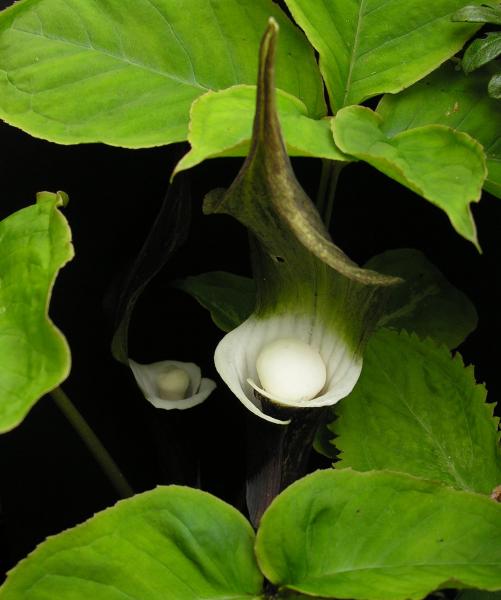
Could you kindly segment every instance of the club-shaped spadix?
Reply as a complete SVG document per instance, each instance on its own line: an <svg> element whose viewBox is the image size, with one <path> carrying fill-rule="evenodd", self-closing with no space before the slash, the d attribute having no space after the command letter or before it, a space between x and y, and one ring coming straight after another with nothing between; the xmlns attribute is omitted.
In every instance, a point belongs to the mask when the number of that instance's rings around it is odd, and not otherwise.
<svg viewBox="0 0 501 600"><path fill-rule="evenodd" d="M333 243L316 209L295 178L282 138L275 105L274 57L278 26L271 18L261 44L255 120L250 151L238 176L228 190L215 190L206 197L204 207L205 213L228 213L249 228L253 269L257 292L255 312L243 323L224 337L215 351L215 365L222 379L249 410L268 421L285 425L295 409L327 406L333 404L350 393L360 375L363 349L368 336L381 313L388 288L400 280L359 268Z"/></svg>

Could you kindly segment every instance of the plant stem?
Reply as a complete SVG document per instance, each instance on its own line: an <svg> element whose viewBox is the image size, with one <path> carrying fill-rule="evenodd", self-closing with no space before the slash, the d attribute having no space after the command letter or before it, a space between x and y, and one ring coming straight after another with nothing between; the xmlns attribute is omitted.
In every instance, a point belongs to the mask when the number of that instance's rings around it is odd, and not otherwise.
<svg viewBox="0 0 501 600"><path fill-rule="evenodd" d="M315 203L320 214L324 211L326 199L327 189L330 177L332 161L326 159L322 159L322 165L321 169L320 180Z"/></svg>
<svg viewBox="0 0 501 600"><path fill-rule="evenodd" d="M94 457L121 498L125 498L135 495L129 484L115 462L99 439L79 412L69 398L61 388L57 387L50 394L59 408L71 424Z"/></svg>
<svg viewBox="0 0 501 600"><path fill-rule="evenodd" d="M335 194L340 173L344 165L341 161L332 161L331 164L329 183L325 201L323 210L321 214L327 229L329 229L333 210Z"/></svg>

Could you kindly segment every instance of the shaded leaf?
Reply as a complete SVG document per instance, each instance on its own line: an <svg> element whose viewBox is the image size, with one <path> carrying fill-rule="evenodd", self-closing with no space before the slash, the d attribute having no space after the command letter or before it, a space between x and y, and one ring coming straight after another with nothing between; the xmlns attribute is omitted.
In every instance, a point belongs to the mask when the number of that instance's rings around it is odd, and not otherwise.
<svg viewBox="0 0 501 600"><path fill-rule="evenodd" d="M381 126L386 135L393 136L408 129L433 124L441 124L467 133L476 139L483 145L487 160L488 174L484 184L485 189L501 198L501 169L498 165L501 161L501 104L493 100L485 93L485 89L495 70L493 66L489 65L472 73L467 76L450 61L428 77L397 96L385 95L376 109L383 119Z"/></svg>
<svg viewBox="0 0 501 600"><path fill-rule="evenodd" d="M472 589L461 591L456 598L456 600L501 600L501 592L488 592Z"/></svg>
<svg viewBox="0 0 501 600"><path fill-rule="evenodd" d="M488 95L497 100L501 99L501 74L497 74L492 77L489 82L488 87Z"/></svg>
<svg viewBox="0 0 501 600"><path fill-rule="evenodd" d="M383 329L373 336L368 345L361 377L353 393L336 407L337 420L329 427L337 436L335 443L340 452L337 468L352 467L357 470L388 469L436 480L461 489L488 494L501 482L501 454L499 446L498 418L493 418L494 404L486 404L486 391L484 386L476 384L472 367L465 368L459 354L452 359L446 349L404 333L400 334Z"/></svg>
<svg viewBox="0 0 501 600"><path fill-rule="evenodd" d="M132 265L122 285L116 302L115 323L114 333L111 345L114 358L129 367L128 340L128 333L130 320L136 303L145 288L152 279L163 267L175 252L185 241L188 234L191 216L191 205L188 193L186 180L181 176L175 179L168 190L156 219L138 255Z"/></svg>
<svg viewBox="0 0 501 600"><path fill-rule="evenodd" d="M50 538L11 571L6 582L0 589L1 600L33 600L64 598L75 600L117 600L125 598L145 600L222 600L259 600L263 578L257 567L253 552L254 532L243 516L230 506L204 492L183 487L171 486L153 490L124 501L96 515L83 524Z"/></svg>
<svg viewBox="0 0 501 600"><path fill-rule="evenodd" d="M488 3L483 3L479 6L472 5L466 6L454 13L452 20L455 21L463 21L479 23L489 23L501 25L501 6Z"/></svg>
<svg viewBox="0 0 501 600"><path fill-rule="evenodd" d="M256 98L256 87L240 85L218 92L208 92L195 101L192 106L188 139L192 148L177 165L176 171L190 168L208 158L220 156L246 156L249 149ZM311 156L343 161L348 159L335 147L330 127L330 118L314 119L309 117L306 107L300 100L277 89L277 105L282 131L286 144L288 154L292 156Z"/></svg>
<svg viewBox="0 0 501 600"><path fill-rule="evenodd" d="M379 322L379 326L399 330L405 329L409 332L415 332L422 338L430 337L437 342L445 344L452 349L458 346L477 326L478 317L475 308L467 296L449 283L443 275L420 251L411 249L401 249L388 251L374 257L366 263L366 267L385 274L397 276L403 279L404 283L392 289L386 307L386 312Z"/></svg>
<svg viewBox="0 0 501 600"><path fill-rule="evenodd" d="M49 318L48 309L52 291L58 271L73 257L70 227L58 208L67 202L67 197L62 191L55 194L44 192L37 195L37 204L20 210L0 222L0 432L8 431L20 423L37 400L60 384L69 374L71 361L70 352L65 338Z"/></svg>
<svg viewBox="0 0 501 600"><path fill-rule="evenodd" d="M458 51L478 27L451 22L451 15L464 4L464 0L436 0L430 3L419 0L406 0L404 9L401 2L389 2L385 0L285 0L295 19L305 32L320 56L320 68L327 86L333 112L347 105L360 103L367 98L386 92L396 93L425 76Z"/></svg>
<svg viewBox="0 0 501 600"><path fill-rule="evenodd" d="M293 484L274 501L263 517L256 541L256 550L259 564L266 577L278 586L327 598L371 600L418 600L437 588L472 586L492 590L501 590L501 505L479 495L454 490L438 484L401 474L384 472L358 473L350 470L336 471L329 470L317 472Z"/></svg>
<svg viewBox="0 0 501 600"><path fill-rule="evenodd" d="M339 111L333 123L333 131L336 144L343 151L365 161L422 196L446 212L455 230L478 247L475 225L468 205L480 199L482 185L486 175L485 156L482 148L478 142L466 134L441 125L430 125L412 128L392 136L384 133L382 116L365 107L351 106Z"/></svg>
<svg viewBox="0 0 501 600"><path fill-rule="evenodd" d="M242 323L252 313L255 303L256 293L254 281L250 278L235 275L230 273L215 271L175 281L171 285L186 292L192 296L205 308L210 311L214 323L222 330L226 332L230 331Z"/></svg>
<svg viewBox="0 0 501 600"><path fill-rule="evenodd" d="M125 147L143 147L165 144L187 139L190 103L209 90L220 90L240 83L255 84L260 35L269 16L274 16L282 28L283 42L277 59L279 66L278 87L302 99L313 118L325 114L322 85L312 50L304 37L271 0L227 0L217 3L210 0L190 0L189 9L177 0L136 0L126 3L116 0L93 2L86 0L21 0L0 14L0 53L2 57L2 73L0 77L0 117L33 135L61 143L102 142Z"/></svg>
<svg viewBox="0 0 501 600"><path fill-rule="evenodd" d="M470 44L463 55L462 66L464 70L467 74L473 71L494 59L501 54L501 33L497 32L489 32L485 37L476 39Z"/></svg>

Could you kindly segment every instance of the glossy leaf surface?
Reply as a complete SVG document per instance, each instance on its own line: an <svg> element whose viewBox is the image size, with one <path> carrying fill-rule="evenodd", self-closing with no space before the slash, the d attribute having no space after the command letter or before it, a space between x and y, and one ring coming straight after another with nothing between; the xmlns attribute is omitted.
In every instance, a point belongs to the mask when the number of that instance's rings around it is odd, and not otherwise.
<svg viewBox="0 0 501 600"><path fill-rule="evenodd" d="M482 5L478 6L472 5L466 6L456 12L453 16L453 21L463 21L481 23L489 23L501 25L501 6L488 2L482 2Z"/></svg>
<svg viewBox="0 0 501 600"><path fill-rule="evenodd" d="M208 158L220 156L246 156L249 150L256 99L256 87L240 85L218 92L208 92L195 101L192 107L188 140L191 145L191 150L177 165L176 170L188 169ZM330 118L314 119L310 117L304 104L296 98L277 89L277 107L280 123L288 154L292 156L311 156L343 161L347 159L335 146L330 128Z"/></svg>
<svg viewBox="0 0 501 600"><path fill-rule="evenodd" d="M501 99L501 74L497 74L492 77L489 82L488 87L488 92L491 97L497 100ZM498 167L499 169L499 164Z"/></svg>
<svg viewBox="0 0 501 600"><path fill-rule="evenodd" d="M274 501L264 516L258 533L256 546L258 561L266 577L279 586L326 598L376 600L418 600L439 587L474 586L492 590L501 590L501 505L485 497L458 491L427 481L401 474L384 472L358 473L350 470L330 471L317 472L293 484Z"/></svg>
<svg viewBox="0 0 501 600"><path fill-rule="evenodd" d="M204 307L209 310L214 323L222 330L226 332L230 331L239 325L250 316L255 306L256 292L254 281L250 278L238 276L230 273L217 271L190 277L173 282L174 286L186 292L192 296Z"/></svg>
<svg viewBox="0 0 501 600"><path fill-rule="evenodd" d="M320 67L325 80L334 113L343 106L357 104L370 97L387 92L396 93L425 76L458 51L475 30L475 26L450 21L452 14L464 5L464 0L436 0L430 3L419 0L406 0L405 4L397 1L377 0L285 0L295 19L305 32L320 56Z"/></svg>
<svg viewBox="0 0 501 600"><path fill-rule="evenodd" d="M37 195L37 204L20 210L0 222L0 432L8 431L20 423L39 398L59 385L69 374L71 361L69 348L64 337L47 315L53 286L58 272L73 256L70 230L66 220L57 208L68 200L63 192L55 194L44 192Z"/></svg>
<svg viewBox="0 0 501 600"><path fill-rule="evenodd" d="M478 142L466 134L441 125L429 125L412 128L390 137L384 130L382 117L365 107L351 106L339 111L333 123L334 138L338 147L343 151L367 162L428 200L446 212L454 228L464 237L478 246L475 225L468 205L479 200L486 173L485 156L482 148Z"/></svg>
<svg viewBox="0 0 501 600"><path fill-rule="evenodd" d="M462 65L464 70L467 74L473 71L501 55L501 33L495 32L489 32L485 37L476 39L470 44L464 54L462 61Z"/></svg>
<svg viewBox="0 0 501 600"><path fill-rule="evenodd" d="M439 270L420 251L411 249L389 250L374 257L366 263L366 267L386 274L401 277L404 283L391 290L386 306L386 312L379 322L379 326L399 330L405 329L409 332L415 332L423 339L427 337L452 349L458 346L476 327L478 319L475 308L466 295L451 285Z"/></svg>
<svg viewBox="0 0 501 600"><path fill-rule="evenodd" d="M407 90L396 96L385 95L378 106L377 111L383 118L381 126L386 135L391 137L405 130L432 124L441 124L467 133L481 143L487 158L488 175L483 187L501 198L501 104L490 98L485 92L489 81L496 71L493 66L489 65L466 76L453 62L447 62L440 69Z"/></svg>
<svg viewBox="0 0 501 600"><path fill-rule="evenodd" d="M337 436L334 443L341 452L336 467L351 467L358 470L389 469L443 482L456 488L488 494L501 482L501 454L499 446L498 418L493 417L494 404L486 404L486 391L484 386L476 384L472 367L465 368L459 354L452 358L447 350L407 334L381 330L372 337L368 345L361 377L355 390L335 408L338 419L329 427Z"/></svg>
<svg viewBox="0 0 501 600"><path fill-rule="evenodd" d="M258 600L263 580L253 554L254 532L243 516L230 506L208 494L188 488L172 486L157 489L134 497L96 515L85 523L47 540L13 570L0 591L0 600L34 600L64 598L75 600L120 600L124 599L153 600Z"/></svg>
<svg viewBox="0 0 501 600"><path fill-rule="evenodd" d="M121 0L21 0L0 14L0 53L2 57L2 73L0 77L0 117L33 135L61 143L101 142L128 147L156 146L186 139L191 102L209 90L220 90L240 83L255 84L259 41L268 18L273 15L282 28L282 43L277 60L279 65L278 87L301 98L314 118L325 113L321 81L312 51L304 37L271 0L191 0L189 6L177 0L137 0L125 3Z"/></svg>

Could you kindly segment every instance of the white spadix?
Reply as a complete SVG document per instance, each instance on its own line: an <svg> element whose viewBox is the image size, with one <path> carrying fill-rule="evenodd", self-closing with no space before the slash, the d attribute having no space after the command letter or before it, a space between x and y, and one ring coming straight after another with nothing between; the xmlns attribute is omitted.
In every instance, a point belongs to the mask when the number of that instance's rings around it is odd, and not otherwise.
<svg viewBox="0 0 501 600"><path fill-rule="evenodd" d="M141 364L129 359L129 364L138 385L146 399L157 408L168 410L175 409L187 409L203 402L212 392L216 386L215 382L209 379L201 377L201 370L196 364L177 361L161 361L148 364Z"/></svg>
<svg viewBox="0 0 501 600"><path fill-rule="evenodd" d="M256 362L256 368L261 387L249 378L248 383L263 396L283 402L294 402L314 399L326 384L326 366L321 356L317 350L300 339L291 337L277 339L267 344L261 349Z"/></svg>

